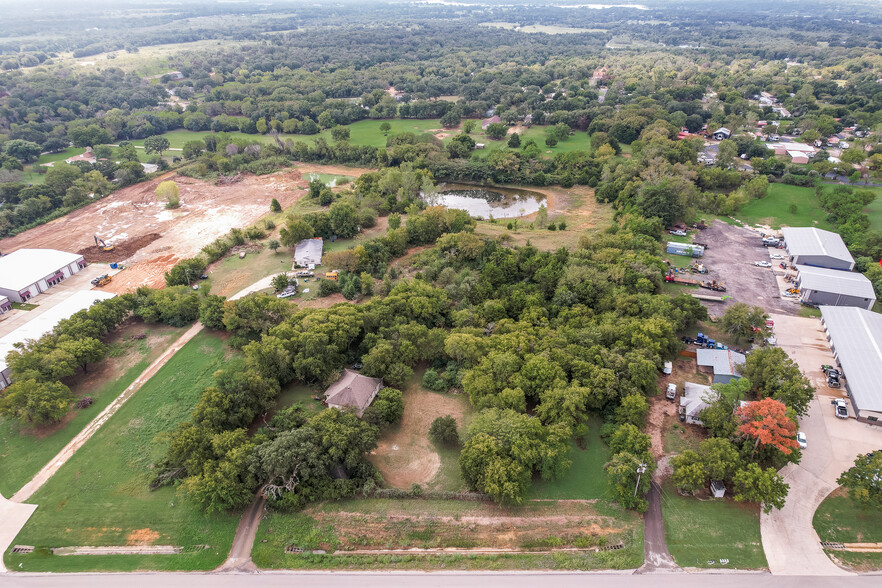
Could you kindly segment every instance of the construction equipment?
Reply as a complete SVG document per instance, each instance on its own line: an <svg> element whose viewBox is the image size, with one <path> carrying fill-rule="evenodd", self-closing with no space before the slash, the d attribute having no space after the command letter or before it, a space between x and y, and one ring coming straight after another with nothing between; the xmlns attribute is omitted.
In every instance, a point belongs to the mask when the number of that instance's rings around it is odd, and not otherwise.
<svg viewBox="0 0 882 588"><path fill-rule="evenodd" d="M786 292L794 295L798 295L799 293L799 289L794 287L793 287L786 289Z"/></svg>
<svg viewBox="0 0 882 588"><path fill-rule="evenodd" d="M96 246L101 247L102 251L109 252L114 250L116 246L107 244L104 240L97 237L98 236L93 236L95 241Z"/></svg>
<svg viewBox="0 0 882 588"><path fill-rule="evenodd" d="M95 278L91 281L92 285L99 287L103 286L111 282L113 278L108 274L104 274L106 275L99 276Z"/></svg>
<svg viewBox="0 0 882 588"><path fill-rule="evenodd" d="M694 285L698 284L698 280L696 280L678 276L675 272L669 272L665 277L666 282L690 285Z"/></svg>
<svg viewBox="0 0 882 588"><path fill-rule="evenodd" d="M325 278L332 281L337 281L339 276L339 274L338 270L333 270L335 271L330 271L325 273Z"/></svg>
<svg viewBox="0 0 882 588"><path fill-rule="evenodd" d="M709 289L714 291L723 292L727 291L727 288L725 286L725 282L720 282L716 280L710 280L706 281L699 281L699 287Z"/></svg>
<svg viewBox="0 0 882 588"><path fill-rule="evenodd" d="M689 268L689 270L693 273L706 274L708 271L706 267L702 264L697 262L693 262Z"/></svg>

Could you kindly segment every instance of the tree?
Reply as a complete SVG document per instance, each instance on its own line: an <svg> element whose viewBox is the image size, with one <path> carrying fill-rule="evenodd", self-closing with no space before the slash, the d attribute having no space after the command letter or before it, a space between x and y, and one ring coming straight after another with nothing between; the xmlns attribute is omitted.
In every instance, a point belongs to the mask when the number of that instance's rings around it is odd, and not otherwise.
<svg viewBox="0 0 882 588"><path fill-rule="evenodd" d="M853 466L847 470L837 479L837 483L847 488L850 497L866 508L882 509L882 451L875 451L870 454L860 455L856 458Z"/></svg>
<svg viewBox="0 0 882 588"><path fill-rule="evenodd" d="M588 434L588 400L590 396L590 390L586 388L577 386L557 387L542 393L541 397L542 401L537 408L537 415L545 424L561 424L569 427L575 437L581 438Z"/></svg>
<svg viewBox="0 0 882 588"><path fill-rule="evenodd" d="M734 335L737 342L744 338L751 338L756 331L762 334L767 333L766 322L768 316L762 308L757 306L751 306L745 303L738 302L726 309L722 318L722 326L727 333Z"/></svg>
<svg viewBox="0 0 882 588"><path fill-rule="evenodd" d="M329 211L329 215L332 231L340 238L346 239L355 236L359 230L357 213L355 209L351 204L344 202L337 202L332 204Z"/></svg>
<svg viewBox="0 0 882 588"><path fill-rule="evenodd" d="M446 113L441 117L440 122L443 128L453 128L459 125L461 119L460 114L458 109L452 108Z"/></svg>
<svg viewBox="0 0 882 588"><path fill-rule="evenodd" d="M655 468L655 462L651 460L645 461L640 457L625 452L616 454L603 466L609 477L618 500L624 507L644 512L648 509L648 503L644 496L650 489L653 472ZM645 468L642 474L638 472L638 468Z"/></svg>
<svg viewBox="0 0 882 588"><path fill-rule="evenodd" d="M160 183L154 193L161 198L165 198L167 201L166 208L170 209L174 209L180 206L179 190L177 184L171 180L167 180Z"/></svg>
<svg viewBox="0 0 882 588"><path fill-rule="evenodd" d="M313 227L300 217L292 217L287 220L286 226L280 229L280 240L282 244L287 247L295 247L301 240L312 238L314 234Z"/></svg>
<svg viewBox="0 0 882 588"><path fill-rule="evenodd" d="M645 423L649 408L648 403L645 397L639 394L630 394L623 397L620 404L615 410L615 422L621 425L629 423L637 427L642 427Z"/></svg>
<svg viewBox="0 0 882 588"><path fill-rule="evenodd" d="M16 381L2 392L0 398L0 414L7 416L24 424L28 424L32 426L42 426L59 421L67 414L75 397L68 387L60 382L41 382L34 379L27 379Z"/></svg>
<svg viewBox="0 0 882 588"><path fill-rule="evenodd" d="M770 397L781 402L800 416L807 414L809 405L814 396L814 389L807 377L803 375L799 367L787 354L784 350L778 347L766 347L754 351L747 356L745 364L741 369L743 376L753 384L753 389L759 397Z"/></svg>
<svg viewBox="0 0 882 588"><path fill-rule="evenodd" d="M4 151L7 155L20 160L25 163L36 160L41 155L41 148L39 144L21 139L14 139L5 143L4 147Z"/></svg>
<svg viewBox="0 0 882 588"><path fill-rule="evenodd" d="M618 426L609 439L609 445L612 453L628 453L638 457L644 461L651 461L651 438L642 432L633 424L628 423Z"/></svg>
<svg viewBox="0 0 882 588"><path fill-rule="evenodd" d="M789 484L785 483L780 475L772 468L761 469L759 465L750 462L741 470L734 475L735 491L734 500L741 502L755 502L761 504L764 512L768 514L774 508L780 509L784 506L789 489Z"/></svg>
<svg viewBox="0 0 882 588"><path fill-rule="evenodd" d="M727 169L731 168L733 165L733 160L739 155L737 145L732 139L723 139L718 146L718 151L717 162L720 167Z"/></svg>
<svg viewBox="0 0 882 588"><path fill-rule="evenodd" d="M697 452L692 450L687 450L682 453L671 458L670 463L672 467L671 481L681 492L693 492L706 486L708 477L703 461Z"/></svg>
<svg viewBox="0 0 882 588"><path fill-rule="evenodd" d="M274 501L281 501L286 494L296 494L302 485L310 485L315 478L326 479L328 465L322 455L315 431L309 426L281 432L274 440L256 447L254 468L266 496Z"/></svg>
<svg viewBox="0 0 882 588"><path fill-rule="evenodd" d="M404 407L402 395L401 391L393 388L384 388L378 394L375 400L365 411L363 417L365 421L379 427L385 426L400 421L403 414Z"/></svg>
<svg viewBox="0 0 882 588"><path fill-rule="evenodd" d="M82 173L79 168L62 162L58 162L46 171L44 184L52 189L59 194L64 194L76 181L82 177Z"/></svg>
<svg viewBox="0 0 882 588"><path fill-rule="evenodd" d="M271 283L275 291L279 291L283 290L289 286L289 280L287 275L283 273L277 275L272 279Z"/></svg>
<svg viewBox="0 0 882 588"><path fill-rule="evenodd" d="M71 354L82 368L85 373L89 363L96 363L103 360L106 356L108 349L106 345L96 338L88 337L68 338L59 341L58 348L63 350Z"/></svg>
<svg viewBox="0 0 882 588"><path fill-rule="evenodd" d="M861 148L856 147L852 147L842 152L841 159L844 162L852 165L859 164L864 161L866 154Z"/></svg>
<svg viewBox="0 0 882 588"><path fill-rule="evenodd" d="M280 247L281 245L279 241L275 239L271 239L268 243L268 248L275 253Z"/></svg>
<svg viewBox="0 0 882 588"><path fill-rule="evenodd" d="M504 138L507 134L508 128L505 124L501 123L491 123L486 126L485 132L487 137L494 140L500 140Z"/></svg>
<svg viewBox="0 0 882 588"><path fill-rule="evenodd" d="M794 450L799 447L795 439L796 431L796 424L792 418L786 414L786 408L783 403L771 398L765 398L736 409L736 415L742 420L742 424L738 427L738 431L747 436L755 439L754 452L760 447L773 446L787 456Z"/></svg>
<svg viewBox="0 0 882 588"><path fill-rule="evenodd" d="M144 141L144 148L146 153L156 153L161 156L164 151L169 149L170 145L169 141L166 137L159 135L154 135L146 138Z"/></svg>
<svg viewBox="0 0 882 588"><path fill-rule="evenodd" d="M184 158L190 160L195 159L201 155L201 153L207 148L203 140L192 140L186 142L183 146L182 154Z"/></svg>
<svg viewBox="0 0 882 588"><path fill-rule="evenodd" d="M751 384L747 378L742 377L731 381L726 384L715 384L712 388L712 392L703 398L709 406L700 412L699 417L702 423L714 437L728 437L734 434L739 423L734 414L735 410L750 390Z"/></svg>
<svg viewBox="0 0 882 588"><path fill-rule="evenodd" d="M278 213L282 211L282 208L279 202L275 197L271 201L271 212Z"/></svg>
<svg viewBox="0 0 882 588"><path fill-rule="evenodd" d="M387 121L382 121L379 126L379 130L384 133L385 136L391 129L391 124Z"/></svg>
<svg viewBox="0 0 882 588"><path fill-rule="evenodd" d="M331 134L334 141L337 142L348 141L350 138L350 129L347 127L338 125L331 129Z"/></svg>
<svg viewBox="0 0 882 588"><path fill-rule="evenodd" d="M514 149L519 148L521 144L520 137L518 133L515 132L510 135L507 143L508 147Z"/></svg>
<svg viewBox="0 0 882 588"><path fill-rule="evenodd" d="M432 422L429 431L429 436L433 441L442 445L451 446L459 445L459 437L457 427L456 419L450 415L438 417Z"/></svg>
<svg viewBox="0 0 882 588"><path fill-rule="evenodd" d="M200 300L199 313L199 320L204 326L210 329L220 330L224 328L223 320L224 308L224 298L214 295L209 295L204 297Z"/></svg>
<svg viewBox="0 0 882 588"><path fill-rule="evenodd" d="M471 134L475 129L477 125L477 121L473 120L474 119L470 119L463 122L462 131L466 134Z"/></svg>

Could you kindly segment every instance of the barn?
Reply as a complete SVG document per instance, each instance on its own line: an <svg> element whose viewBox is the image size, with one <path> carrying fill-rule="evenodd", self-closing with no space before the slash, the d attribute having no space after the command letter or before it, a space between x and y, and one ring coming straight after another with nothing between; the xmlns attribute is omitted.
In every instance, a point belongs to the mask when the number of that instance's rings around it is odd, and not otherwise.
<svg viewBox="0 0 882 588"><path fill-rule="evenodd" d="M855 262L841 237L836 233L811 227L783 227L781 231L785 240L785 246L791 263L796 264L851 271L854 267Z"/></svg>
<svg viewBox="0 0 882 588"><path fill-rule="evenodd" d="M98 301L114 297L112 293L91 290L76 292L55 306L38 315L10 333L0 338L0 391L11 383L10 370L6 362L7 354L14 349L15 344L38 339L53 330L60 321L69 318L77 312L88 308ZM40 309L28 313L36 313Z"/></svg>
<svg viewBox="0 0 882 588"><path fill-rule="evenodd" d="M0 295L6 296L13 302L21 303L45 291L86 267L86 263L82 255L49 249L20 249L0 258Z"/></svg>
<svg viewBox="0 0 882 588"><path fill-rule="evenodd" d="M882 314L856 307L821 306L822 323L836 361L844 373L844 384L852 405L853 414L861 421L871 424L882 424L882 388L878 385L882 378Z"/></svg>
<svg viewBox="0 0 882 588"><path fill-rule="evenodd" d="M797 273L796 282L800 291L800 298L803 302L817 306L825 305L836 306L854 306L871 310L877 299L872 284L863 274L825 268L802 265L796 265Z"/></svg>

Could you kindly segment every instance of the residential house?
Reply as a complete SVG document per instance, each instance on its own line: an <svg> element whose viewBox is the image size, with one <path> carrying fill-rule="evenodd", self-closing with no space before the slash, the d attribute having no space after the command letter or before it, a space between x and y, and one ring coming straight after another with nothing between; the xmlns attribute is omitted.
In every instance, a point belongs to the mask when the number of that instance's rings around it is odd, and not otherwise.
<svg viewBox="0 0 882 588"><path fill-rule="evenodd" d="M745 363L746 359L745 355L729 349L697 349L697 362L700 372L706 373L713 376L712 382L716 384L720 383L724 384L741 377L740 371L736 367Z"/></svg>
<svg viewBox="0 0 882 588"><path fill-rule="evenodd" d="M498 115L494 115L490 117L482 120L481 125L482 130L486 130L489 125L495 123L499 123L502 121Z"/></svg>
<svg viewBox="0 0 882 588"><path fill-rule="evenodd" d="M376 397L378 393L383 387L382 379L364 376L353 370L344 369L342 376L325 391L327 406L341 410L352 409L359 417L363 416L364 412Z"/></svg>
<svg viewBox="0 0 882 588"><path fill-rule="evenodd" d="M679 410L680 420L690 424L702 425L699 415L706 408L716 399L717 393L708 386L685 381L684 386L684 393L681 397Z"/></svg>
<svg viewBox="0 0 882 588"><path fill-rule="evenodd" d="M724 127L722 127L714 131L712 135L713 139L720 141L725 139L729 139L731 135L731 131Z"/></svg>

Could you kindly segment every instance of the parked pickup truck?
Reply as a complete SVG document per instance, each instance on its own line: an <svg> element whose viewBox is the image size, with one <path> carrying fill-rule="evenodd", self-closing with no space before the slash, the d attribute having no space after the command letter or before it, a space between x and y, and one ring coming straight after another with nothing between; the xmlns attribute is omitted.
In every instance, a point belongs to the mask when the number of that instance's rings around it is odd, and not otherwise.
<svg viewBox="0 0 882 588"><path fill-rule="evenodd" d="M675 400L677 396L677 386L673 383L668 383L666 393L666 398L669 400Z"/></svg>
<svg viewBox="0 0 882 588"><path fill-rule="evenodd" d="M849 415L848 414L847 405L844 399L836 399L830 402L833 404L835 409L835 417L840 418L847 419Z"/></svg>

